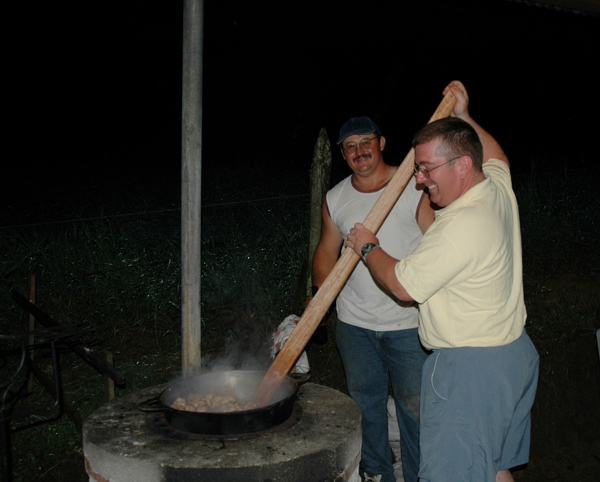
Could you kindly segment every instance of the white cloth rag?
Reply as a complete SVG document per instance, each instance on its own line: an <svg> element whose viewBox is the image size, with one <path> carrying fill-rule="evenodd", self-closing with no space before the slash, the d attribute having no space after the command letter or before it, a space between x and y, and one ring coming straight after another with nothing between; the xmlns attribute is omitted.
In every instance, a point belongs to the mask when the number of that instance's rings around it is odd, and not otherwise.
<svg viewBox="0 0 600 482"><path fill-rule="evenodd" d="M278 327L276 332L272 336L273 340L273 344L271 352L271 358L274 359L277 354L282 348L296 326L296 321L300 319L300 317L293 315L288 315ZM303 351L291 372L294 373L308 373L310 369L306 351Z"/></svg>

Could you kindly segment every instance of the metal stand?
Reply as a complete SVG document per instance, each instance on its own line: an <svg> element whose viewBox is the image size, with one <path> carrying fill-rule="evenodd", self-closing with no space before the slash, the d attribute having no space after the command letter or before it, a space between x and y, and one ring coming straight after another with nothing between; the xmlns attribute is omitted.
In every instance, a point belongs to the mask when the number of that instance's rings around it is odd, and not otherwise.
<svg viewBox="0 0 600 482"><path fill-rule="evenodd" d="M0 335L0 365L4 365L3 373L0 382L0 437L2 453L2 473L4 482L12 482L12 459L11 434L29 428L56 420L62 415L62 390L58 351L56 347L56 342L64 338L70 337L91 330L80 330L76 332L67 332L61 329L44 329L24 333L20 335ZM27 396L27 385L31 372L39 378L39 370L34 370L28 352L33 349L49 349L52 362L53 374L53 383L47 384L46 388L52 392L53 403L48 407L39 408L15 413L15 406L17 402ZM11 429L11 421L33 414L51 413L56 408L60 409L58 414L33 423L24 425L15 429ZM30 337L33 337L34 343L29 343Z"/></svg>

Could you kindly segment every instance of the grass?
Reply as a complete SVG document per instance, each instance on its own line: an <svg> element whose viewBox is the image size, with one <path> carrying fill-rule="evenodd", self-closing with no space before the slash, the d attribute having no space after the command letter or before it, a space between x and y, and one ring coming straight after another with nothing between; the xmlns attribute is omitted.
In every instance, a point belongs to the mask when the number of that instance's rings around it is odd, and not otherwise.
<svg viewBox="0 0 600 482"><path fill-rule="evenodd" d="M126 375L127 387L116 395L165 382L177 376L180 369L180 222L176 196L166 188L132 192L131 187L106 195L102 204L47 202L31 199L31 205L8 210L12 217L0 229L0 334L18 334L26 330L24 317L9 295L13 288L26 295L28 274L36 273L37 305L65 327L94 329L83 338L99 352L107 350L114 354L116 367ZM594 333L598 327L600 282L599 205L593 193L581 188L591 173L559 171L514 177L515 189L520 207L523 236L525 290L529 316L528 329L541 355L540 388L534 411L534 445L539 439L539 452L560 447L563 440L580 443L570 426L587 435L599 429L597 418L590 420L600 389ZM224 169L206 179L203 188L202 233L202 355L211 360L230 354L234 363L243 364L249 350L268 349L272 331L291 311L302 264L307 254L308 179L299 183L297 173L274 171L269 179L248 170L240 172ZM14 472L16 481L84 480L80 434L65 416L56 421L25 430L13 435ZM66 351L61 356L64 393L84 419L103 403L102 377L76 356ZM345 383L331 324L329 345L310 347L312 381L345 391ZM32 395L14 407L47 406L51 401L39 386ZM41 349L36 357L41 367L49 373L49 362ZM17 425L44 419L45 413L22 418ZM593 394L588 399L578 394L585 385ZM577 353L578 363L574 365L572 352ZM6 369L12 361L4 359Z"/></svg>
<svg viewBox="0 0 600 482"><path fill-rule="evenodd" d="M597 247L600 236L600 206L594 193L589 189L587 179L593 178L596 173L588 170L570 170L565 166L552 171L514 178L515 190L520 206L523 245L525 298L528 314L527 329L540 354L540 374L536 399L533 409L531 461L527 469L514 475L518 481L565 480L593 481L597 476L600 457L600 425L596 416L600 392L600 374L595 333L600 326L600 252Z"/></svg>

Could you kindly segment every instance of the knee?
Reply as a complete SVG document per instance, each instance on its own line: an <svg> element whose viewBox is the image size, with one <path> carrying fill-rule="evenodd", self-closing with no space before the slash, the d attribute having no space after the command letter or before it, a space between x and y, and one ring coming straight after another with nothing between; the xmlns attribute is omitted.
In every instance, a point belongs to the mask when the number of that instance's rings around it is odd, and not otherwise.
<svg viewBox="0 0 600 482"><path fill-rule="evenodd" d="M496 482L514 482L514 478L513 478L511 473L510 470L501 470L503 471L498 471L496 477Z"/></svg>

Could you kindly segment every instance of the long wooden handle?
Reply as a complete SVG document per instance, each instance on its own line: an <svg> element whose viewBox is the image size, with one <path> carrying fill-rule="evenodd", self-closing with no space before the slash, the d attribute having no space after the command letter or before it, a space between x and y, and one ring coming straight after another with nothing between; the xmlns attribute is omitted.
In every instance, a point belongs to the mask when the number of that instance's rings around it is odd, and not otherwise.
<svg viewBox="0 0 600 482"><path fill-rule="evenodd" d="M278 354L249 402L256 407L265 405L271 398L303 350L319 323L347 280L359 260L359 256L351 249L346 249L322 284L300 319L297 325ZM411 149L367 216L363 223L366 228L376 233L383 223L413 174L414 158L414 149ZM452 111L457 99L449 92L443 99L434 113L429 122L448 116Z"/></svg>

